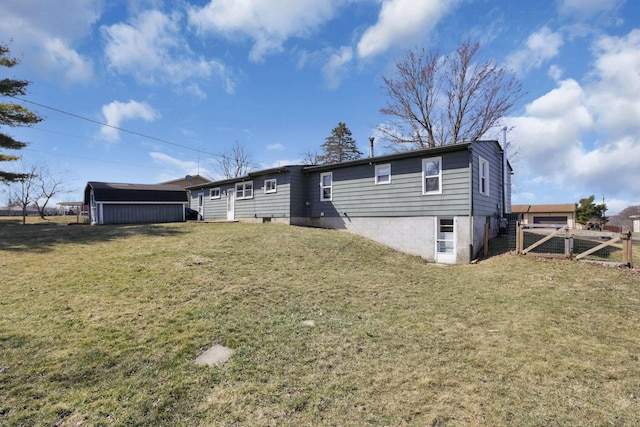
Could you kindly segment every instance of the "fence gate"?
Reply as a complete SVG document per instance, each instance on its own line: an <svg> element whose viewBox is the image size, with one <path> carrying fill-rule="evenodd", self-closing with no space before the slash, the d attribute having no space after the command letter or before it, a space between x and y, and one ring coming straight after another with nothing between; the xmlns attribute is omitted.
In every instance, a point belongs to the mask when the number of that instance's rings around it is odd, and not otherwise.
<svg viewBox="0 0 640 427"><path fill-rule="evenodd" d="M563 257L571 259L625 265L629 267L633 265L632 241L630 232L621 234L606 232L571 230L565 225L556 225L524 224L518 223L516 237L516 252L521 255L534 254L538 256L557 257Z"/></svg>

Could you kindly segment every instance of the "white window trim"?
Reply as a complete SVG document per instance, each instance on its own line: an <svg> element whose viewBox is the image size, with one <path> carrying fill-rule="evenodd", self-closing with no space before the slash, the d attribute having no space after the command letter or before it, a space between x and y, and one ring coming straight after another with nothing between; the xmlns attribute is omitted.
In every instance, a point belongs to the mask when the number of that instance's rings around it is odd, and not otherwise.
<svg viewBox="0 0 640 427"><path fill-rule="evenodd" d="M480 195L489 196L490 194L490 166L489 162L485 159L479 155L478 182L479 187L478 189ZM485 182L485 187L484 192L482 186L483 178ZM487 166L484 170L485 172L485 176L483 176L483 165Z"/></svg>
<svg viewBox="0 0 640 427"><path fill-rule="evenodd" d="M221 189L220 187L210 188L210 199L220 199L221 197Z"/></svg>
<svg viewBox="0 0 640 427"><path fill-rule="evenodd" d="M422 191L423 195L442 194L442 189L443 185L442 178L442 170L443 168L442 157L433 157L429 158L422 159ZM438 175L426 175L426 163L435 162L436 160L439 164L439 171ZM428 177L431 178L438 177L438 182L439 186L437 191L427 191L426 186L426 180Z"/></svg>
<svg viewBox="0 0 640 427"><path fill-rule="evenodd" d="M391 170L391 166L390 162L385 164L380 164L375 166L375 185L381 185L390 184L391 182L392 177ZM385 169L388 169L389 173L388 174L388 180L386 181L380 181L380 177L383 176L387 176L386 174L381 176L380 171Z"/></svg>
<svg viewBox="0 0 640 427"><path fill-rule="evenodd" d="M274 193L278 192L277 191L277 179L273 178L275 179L266 179L264 182L264 188L263 186L264 192L265 194ZM269 183L272 182L273 184L273 188L271 189L267 189L267 183Z"/></svg>
<svg viewBox="0 0 640 427"><path fill-rule="evenodd" d="M236 200L251 199L253 199L253 193L254 195L253 186L253 181L246 181L244 182L236 183L235 188ZM247 186L251 185L251 195L247 197ZM238 197L238 192L242 192L242 197Z"/></svg>
<svg viewBox="0 0 640 427"><path fill-rule="evenodd" d="M320 184L319 182L320 190L320 201L330 201L332 200L333 192L333 183L332 172L326 172L320 174ZM323 185L324 179L326 176L330 177L331 183L328 187L330 190L330 197L328 198L324 198L324 188L328 188Z"/></svg>

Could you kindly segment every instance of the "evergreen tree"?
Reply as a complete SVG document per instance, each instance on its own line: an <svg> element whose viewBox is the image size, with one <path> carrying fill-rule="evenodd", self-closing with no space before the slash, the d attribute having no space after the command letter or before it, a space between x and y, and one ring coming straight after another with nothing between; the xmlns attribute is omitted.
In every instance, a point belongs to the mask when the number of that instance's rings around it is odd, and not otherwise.
<svg viewBox="0 0 640 427"><path fill-rule="evenodd" d="M322 153L318 157L318 163L325 164L337 163L346 161L359 159L363 154L357 148L356 141L351 137L352 133L343 122L339 122L337 127L332 130L330 135L321 146Z"/></svg>
<svg viewBox="0 0 640 427"><path fill-rule="evenodd" d="M606 204L594 204L595 196L592 195L587 198L580 199L579 203L576 206L576 219L578 223L585 225L592 224L596 224L603 227L609 219L605 215L607 209Z"/></svg>
<svg viewBox="0 0 640 427"><path fill-rule="evenodd" d="M30 126L41 121L41 117L22 106L17 104L0 102L0 126L7 126L11 127L22 126ZM18 80L5 78L0 80L0 96L7 97L21 96L26 94L26 89L30 82L23 80ZM24 148L27 144L16 140L3 132L0 132L0 148L11 150L18 150ZM7 46L0 44L0 66L11 68L19 63L17 59L9 57L9 49ZM12 182L27 178L30 174L7 172L0 170L0 180L6 182ZM0 153L0 161L9 161L18 160L18 156Z"/></svg>

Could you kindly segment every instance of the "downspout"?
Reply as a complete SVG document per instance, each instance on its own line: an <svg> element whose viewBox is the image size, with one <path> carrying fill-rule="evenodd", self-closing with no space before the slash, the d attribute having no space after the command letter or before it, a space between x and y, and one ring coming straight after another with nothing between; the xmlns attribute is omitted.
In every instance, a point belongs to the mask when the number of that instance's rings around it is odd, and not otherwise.
<svg viewBox="0 0 640 427"><path fill-rule="evenodd" d="M507 167L507 137L506 135L507 131L507 127L505 126L501 128L503 132L502 157L502 214L502 218L506 218L507 208L507 201L506 188L508 168Z"/></svg>
<svg viewBox="0 0 640 427"><path fill-rule="evenodd" d="M471 143L469 146L469 187L469 234L470 238L469 249L469 261L472 261L474 258L474 244L475 240L474 235L474 219L473 215L474 211L473 202L474 187L473 182L473 148Z"/></svg>

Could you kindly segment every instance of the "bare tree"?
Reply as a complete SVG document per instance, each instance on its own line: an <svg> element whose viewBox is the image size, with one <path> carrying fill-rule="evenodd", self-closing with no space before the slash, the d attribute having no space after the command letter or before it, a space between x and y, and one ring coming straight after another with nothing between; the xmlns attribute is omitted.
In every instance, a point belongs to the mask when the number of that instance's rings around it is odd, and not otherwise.
<svg viewBox="0 0 640 427"><path fill-rule="evenodd" d="M9 206L20 207L24 225L26 223L26 219L28 207L33 206L37 209L41 218L45 220L46 208L51 199L58 195L69 191L66 187L65 177L68 176L68 172L55 172L50 170L47 166L36 164L27 165L23 161L20 168L23 171L22 176L7 186L6 192L8 196L8 202Z"/></svg>
<svg viewBox="0 0 640 427"><path fill-rule="evenodd" d="M636 215L636 216L640 215L640 205L630 205L622 210L616 215L612 216L609 222L610 225L621 227L623 231L628 231L633 230L633 220L629 217Z"/></svg>
<svg viewBox="0 0 640 427"><path fill-rule="evenodd" d="M310 150L312 149L308 149L299 155L303 156L302 157L302 163L305 165L316 165L320 163L319 158L320 160L320 155L317 150L315 151Z"/></svg>
<svg viewBox="0 0 640 427"><path fill-rule="evenodd" d="M37 189L38 189L40 197L34 201L34 203L39 212L40 218L45 219L46 208L51 199L58 195L65 193L69 193L71 191L65 186L67 185L66 180L70 173L66 171L53 171L46 166L39 166L36 177L35 177Z"/></svg>
<svg viewBox="0 0 640 427"><path fill-rule="evenodd" d="M23 224L26 224L27 209L31 205L39 198L39 193L36 182L37 174L36 175L37 168L35 165L27 166L23 165L21 168L22 171L19 177L15 178L7 187L5 190L8 196L8 206L17 207L21 209L22 220Z"/></svg>
<svg viewBox="0 0 640 427"><path fill-rule="evenodd" d="M500 125L500 120L508 114L523 94L521 83L505 69L489 61L475 63L480 45L467 40L450 55L442 57L438 51L428 52L424 49L417 49L406 52L404 57L397 62L395 77L382 77L389 99L386 107L379 111L393 118L391 123L379 126L383 139L396 149L407 149L426 148L479 139L491 129Z"/></svg>
<svg viewBox="0 0 640 427"><path fill-rule="evenodd" d="M220 166L222 174L225 178L234 178L244 176L251 170L252 160L250 153L248 153L243 145L236 140L231 149L222 153L221 155Z"/></svg>

